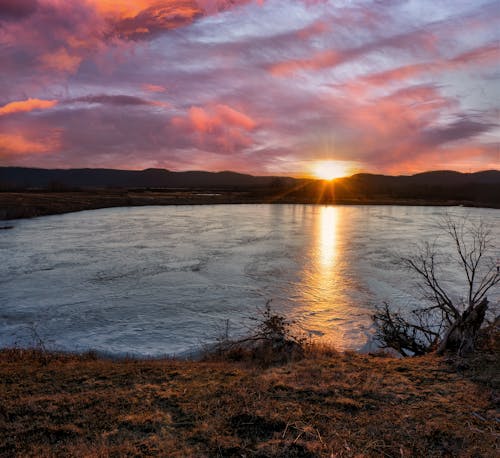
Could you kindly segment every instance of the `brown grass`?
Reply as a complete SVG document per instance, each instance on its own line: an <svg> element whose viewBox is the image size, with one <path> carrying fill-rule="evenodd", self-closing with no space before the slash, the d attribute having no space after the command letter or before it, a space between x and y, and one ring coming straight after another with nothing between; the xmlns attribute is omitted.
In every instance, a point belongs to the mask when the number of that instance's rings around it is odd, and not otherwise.
<svg viewBox="0 0 500 458"><path fill-rule="evenodd" d="M498 405L498 358L491 353L457 366L433 356L410 359L365 356L352 353L339 354L317 349L304 360L265 369L246 363L222 362L188 362L164 360L112 361L89 355L78 356L50 354L44 355L36 351L6 350L0 352L0 456L77 456L107 457L137 456L354 457L374 456L399 457L432 457L443 456L498 457L499 420L495 409Z"/></svg>
<svg viewBox="0 0 500 458"><path fill-rule="evenodd" d="M155 205L187 205L273 203L304 204L313 204L318 203L318 197L309 197L279 196L269 195L257 196L249 192L233 192L225 191L217 192L217 196L207 196L195 191L174 192L170 191L135 191L123 189L124 190L99 190L75 192L71 191L61 192L24 191L16 192L0 192L0 220L24 218L104 208ZM374 205L460 205L481 206L495 208L495 203L488 204L458 201L427 201L420 199L385 198L379 199L348 199L327 201L332 204L351 205L367 204Z"/></svg>

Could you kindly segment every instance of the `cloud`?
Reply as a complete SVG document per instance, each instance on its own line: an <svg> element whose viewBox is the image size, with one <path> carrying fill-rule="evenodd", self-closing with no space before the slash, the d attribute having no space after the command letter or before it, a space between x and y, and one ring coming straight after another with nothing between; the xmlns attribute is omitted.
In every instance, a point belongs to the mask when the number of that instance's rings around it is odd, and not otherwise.
<svg viewBox="0 0 500 458"><path fill-rule="evenodd" d="M137 39L148 38L161 32L178 28L186 25L203 16L204 12L195 1L189 0L177 0L173 2L166 2L158 3L141 11L135 16L126 18L119 21L113 26L113 31L118 37L123 38L136 40Z"/></svg>
<svg viewBox="0 0 500 458"><path fill-rule="evenodd" d="M35 12L38 6L38 0L2 0L0 3L0 20L18 20L29 16Z"/></svg>
<svg viewBox="0 0 500 458"><path fill-rule="evenodd" d="M70 54L66 48L62 47L55 51L48 53L42 55L39 59L39 61L44 69L49 71L51 70L55 70L59 72L75 73L84 57L78 55Z"/></svg>
<svg viewBox="0 0 500 458"><path fill-rule="evenodd" d="M348 47L341 46L316 52L310 57L290 59L271 64L267 69L275 76L286 76L294 73L300 70L318 70L327 69L352 60L361 58L373 52L379 52L386 49L397 49L420 52L420 50L425 49L432 52L435 47L435 40L429 32L417 29L391 35L378 37L374 39L367 41L360 45Z"/></svg>
<svg viewBox="0 0 500 458"><path fill-rule="evenodd" d="M250 0L147 0L132 2L104 2L97 0L91 2L98 11L105 15L112 25L108 33L123 39L132 40L150 39L162 33L188 25L201 18L224 11L249 2Z"/></svg>
<svg viewBox="0 0 500 458"><path fill-rule="evenodd" d="M465 139L471 140L478 135L487 132L496 127L500 127L500 123L491 123L464 116L444 126L433 126L422 131L421 136L421 141L426 145L431 146L442 145L447 143Z"/></svg>
<svg viewBox="0 0 500 458"><path fill-rule="evenodd" d="M43 110L51 108L58 104L58 100L48 100L34 99L30 98L26 100L10 102L5 105L0 107L0 116L16 113L25 112L30 112L34 110Z"/></svg>
<svg viewBox="0 0 500 458"><path fill-rule="evenodd" d="M381 72L368 75L362 78L363 81L369 83L377 85L383 85L391 81L399 81L417 77L421 75L454 70L464 66L475 64L491 65L497 63L500 59L500 47L495 43L489 43L484 46L479 47L459 54L451 58L422 63L406 65Z"/></svg>
<svg viewBox="0 0 500 458"><path fill-rule="evenodd" d="M27 155L45 153L51 152L53 145L52 141L48 143L46 139L36 140L29 139L21 134L4 134L0 133L0 158L8 158L12 156L16 157L22 155Z"/></svg>
<svg viewBox="0 0 500 458"><path fill-rule="evenodd" d="M284 76L292 74L299 70L316 70L330 67L338 64L346 58L336 51L324 51L317 54L310 58L300 59L293 59L286 61L279 62L270 66L269 71L275 76Z"/></svg>
<svg viewBox="0 0 500 458"><path fill-rule="evenodd" d="M120 94L116 95L92 95L84 96L69 100L69 102L79 102L93 104L111 105L120 106L131 106L152 105L156 105L156 103L134 96Z"/></svg>
<svg viewBox="0 0 500 458"><path fill-rule="evenodd" d="M241 128L245 130L250 131L256 127L257 123L249 116L240 111L238 111L227 105L217 104L214 109L215 116L214 117L214 121L223 124L230 125Z"/></svg>
<svg viewBox="0 0 500 458"><path fill-rule="evenodd" d="M300 166L319 157L358 162L368 170L403 171L445 161L465 167L469 150L471 167L495 162L489 147L498 132L499 24L497 1L455 2L358 1L354 2L275 0L266 2L219 0L86 0L82 2L39 1L0 2L1 66L0 84L1 116L0 133L12 151L22 151L46 149L54 154L11 154L9 161L40 166L73 166L201 168L235 168L256 173L300 173ZM57 109L28 103L29 99L57 103ZM32 110L38 110L35 116L6 116ZM58 143L45 133L59 131Z"/></svg>
<svg viewBox="0 0 500 458"><path fill-rule="evenodd" d="M250 117L242 112L223 104L218 104L212 107L191 107L188 111L187 117L184 120L195 130L199 132L208 133L212 132L220 128L229 128L233 127L239 129L250 131L256 127L256 122Z"/></svg>
<svg viewBox="0 0 500 458"><path fill-rule="evenodd" d="M166 92L166 88L164 86L155 84L150 84L146 83L142 85L142 87L143 89L150 92L154 92L159 93Z"/></svg>
<svg viewBox="0 0 500 458"><path fill-rule="evenodd" d="M194 145L212 151L233 152L239 148L245 148L250 146L253 142L250 134L257 126L257 122L252 118L246 114L227 105L221 104L204 107L193 106L187 112L185 116L178 116L171 119L171 125L181 133L193 139Z"/></svg>

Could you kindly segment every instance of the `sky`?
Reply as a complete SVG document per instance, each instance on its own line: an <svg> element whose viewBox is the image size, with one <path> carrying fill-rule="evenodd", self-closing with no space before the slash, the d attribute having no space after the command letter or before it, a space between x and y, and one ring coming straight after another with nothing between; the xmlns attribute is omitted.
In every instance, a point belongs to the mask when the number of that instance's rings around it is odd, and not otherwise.
<svg viewBox="0 0 500 458"><path fill-rule="evenodd" d="M441 169L469 172L500 167L500 0L158 0L0 0L0 165L57 168L89 167L130 169L165 168L172 170L229 170L262 175L309 176L321 160L334 160L349 172L404 174Z"/></svg>

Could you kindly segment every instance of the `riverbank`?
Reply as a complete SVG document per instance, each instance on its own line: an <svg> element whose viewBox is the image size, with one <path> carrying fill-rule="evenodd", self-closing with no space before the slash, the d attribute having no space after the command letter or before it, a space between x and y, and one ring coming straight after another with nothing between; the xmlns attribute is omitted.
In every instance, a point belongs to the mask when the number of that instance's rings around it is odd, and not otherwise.
<svg viewBox="0 0 500 458"><path fill-rule="evenodd" d="M0 192L0 220L6 220L66 213L85 210L116 207L159 205L206 205L229 204L267 204L271 203L288 204L315 204L360 205L395 205L428 206L455 206L459 205L475 207L494 208L499 208L492 204L463 201L437 200L430 201L411 199L324 199L320 202L315 198L300 198L284 195L267 196L255 195L249 192L232 192L226 191L220 192L198 191L92 191L70 192Z"/></svg>
<svg viewBox="0 0 500 458"><path fill-rule="evenodd" d="M496 455L500 426L495 409L499 400L498 360L492 352L459 364L432 356L409 359L400 359L327 351L317 351L303 360L264 369L249 363L220 361L202 362L167 360L109 360L90 355L60 355L28 350L2 350L0 354L0 456L188 456L331 457L377 456L404 457L473 456L492 457Z"/></svg>

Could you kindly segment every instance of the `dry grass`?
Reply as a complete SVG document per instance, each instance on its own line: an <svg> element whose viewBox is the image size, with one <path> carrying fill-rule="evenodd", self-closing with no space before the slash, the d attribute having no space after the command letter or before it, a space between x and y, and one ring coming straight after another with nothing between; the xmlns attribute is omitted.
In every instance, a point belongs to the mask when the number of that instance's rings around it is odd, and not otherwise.
<svg viewBox="0 0 500 458"><path fill-rule="evenodd" d="M194 192L158 192L150 191L138 192L123 190L68 192L0 192L0 220L5 220L19 218L27 218L46 215L67 213L77 211L104 208L134 206L157 205L203 204L232 203L244 202L248 200L242 198L242 193L233 193L229 192L209 198Z"/></svg>
<svg viewBox="0 0 500 458"><path fill-rule="evenodd" d="M316 348L306 359L285 365L263 369L247 363L222 362L142 361L110 361L92 356L44 355L36 351L4 350L0 355L0 456L117 456L139 456L352 457L375 456L400 457L468 456L481 457L498 456L499 420L495 408L498 401L498 359L491 353L459 367L432 356L410 359L365 356L352 353L341 354Z"/></svg>
<svg viewBox="0 0 500 458"><path fill-rule="evenodd" d="M319 202L317 196L312 197L276 196L272 194L254 195L250 192L239 192L219 191L217 196L206 196L196 191L170 192L143 191L139 192L124 189L120 190L101 190L74 192L41 192L34 191L0 192L0 220L24 218L104 208L155 205L186 205L229 204L272 203L305 204L315 204ZM327 201L332 204L357 205L361 204L380 205L457 205L464 204L472 206L497 207L496 203L485 203L476 205L472 202L452 201L427 201L419 199L385 199L347 199Z"/></svg>

